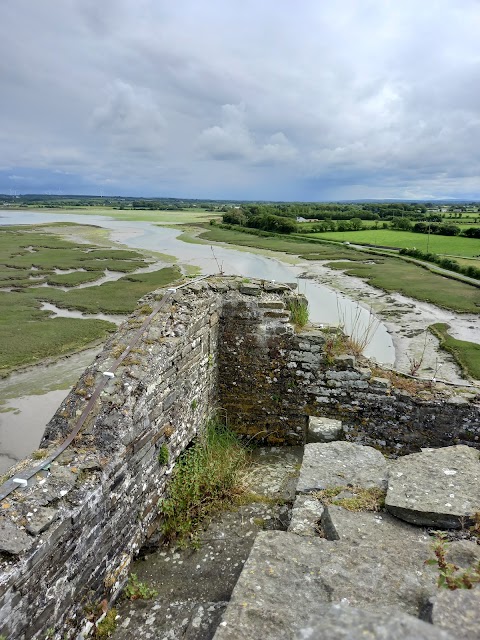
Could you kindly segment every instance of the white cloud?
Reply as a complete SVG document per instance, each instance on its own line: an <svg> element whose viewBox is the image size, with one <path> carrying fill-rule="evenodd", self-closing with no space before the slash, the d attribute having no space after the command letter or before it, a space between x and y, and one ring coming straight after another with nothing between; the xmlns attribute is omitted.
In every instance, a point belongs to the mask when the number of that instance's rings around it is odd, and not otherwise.
<svg viewBox="0 0 480 640"><path fill-rule="evenodd" d="M214 160L237 161L253 164L272 164L285 162L294 159L297 154L297 151L282 131L264 136L262 141L247 125L247 111L244 104L237 105L225 104L222 108L222 114L221 123L204 129L199 136L197 146L201 153Z"/></svg>
<svg viewBox="0 0 480 640"><path fill-rule="evenodd" d="M414 193L480 196L480 185L474 180L480 173L480 58L478 51L480 4L475 0L455 4L447 0L387 2L383 0L344 0L337 4L308 0L295 4L273 0L236 2L183 0L172 3L165 0L41 0L3 0L0 24L0 77L2 96L0 119L1 162L11 175L24 176L24 170L49 169L74 173L82 184L109 181L125 191L177 195L270 198L355 197L353 192L396 196Z"/></svg>

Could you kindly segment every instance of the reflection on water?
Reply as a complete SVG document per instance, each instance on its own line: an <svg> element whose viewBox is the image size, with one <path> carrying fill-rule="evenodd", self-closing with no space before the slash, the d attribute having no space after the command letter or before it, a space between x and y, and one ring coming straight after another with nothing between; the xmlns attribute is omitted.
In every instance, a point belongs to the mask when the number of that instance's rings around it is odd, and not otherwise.
<svg viewBox="0 0 480 640"><path fill-rule="evenodd" d="M17 462L28 455L37 448L42 438L45 427L56 409L68 393L68 389L49 392L41 395L25 396L8 401L1 405L0 410L0 473L2 473Z"/></svg>

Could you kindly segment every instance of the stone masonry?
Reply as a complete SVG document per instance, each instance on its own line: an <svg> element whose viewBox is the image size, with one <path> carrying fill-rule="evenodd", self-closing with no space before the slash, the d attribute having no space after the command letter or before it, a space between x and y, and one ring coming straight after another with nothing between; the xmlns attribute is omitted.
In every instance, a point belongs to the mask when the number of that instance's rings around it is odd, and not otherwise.
<svg viewBox="0 0 480 640"><path fill-rule="evenodd" d="M142 338L110 379L78 435L64 452L50 465L0 503L0 632L10 640L44 639L47 632L57 640L76 637L79 630L91 626L92 612L98 612L100 603L112 604L123 587L132 558L161 525L156 508L178 457L214 413L220 413L244 437L274 444L304 444L309 414L342 419L347 440L364 442L394 453L410 453L424 446L467 443L478 447L480 431L478 398L443 388L405 391L371 368L370 363L347 356L332 356L329 350L330 333L314 329L295 334L285 305L293 294L291 287L259 281L245 282L239 278L211 278L170 292L168 302L153 318ZM71 432L93 392L165 290L159 290L142 299L136 312L122 325L93 364L88 368L48 425L42 445L49 454ZM27 460L20 465L23 470L37 466L39 461Z"/></svg>

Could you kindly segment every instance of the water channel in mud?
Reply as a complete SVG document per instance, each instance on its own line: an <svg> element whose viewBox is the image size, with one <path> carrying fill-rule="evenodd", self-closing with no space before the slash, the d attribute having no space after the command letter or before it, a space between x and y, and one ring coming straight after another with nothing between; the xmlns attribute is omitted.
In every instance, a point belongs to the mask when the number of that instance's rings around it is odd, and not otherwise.
<svg viewBox="0 0 480 640"><path fill-rule="evenodd" d="M110 231L110 239L132 248L167 254L174 257L180 264L198 268L201 274L218 273L219 264L225 274L272 280L279 282L297 282L299 291L308 297L310 310L310 318L313 322L336 325L343 324L348 332L354 323L360 332L372 322L371 312L345 296L327 287L307 279L299 278L300 271L298 267L264 255L222 246L215 245L214 255L209 245L182 241L177 237L182 234L178 229L158 226L148 222L120 221L105 216L42 212L2 211L0 215L0 225L69 222L86 225L95 225ZM93 360L93 352L89 350L49 366L39 365L0 381L0 473L37 447L43 434L44 427L82 371ZM395 354L392 339L384 325L380 323L365 351L366 355L386 364L394 364ZM68 311L76 317L88 317L77 311ZM53 314L66 311L55 308L51 308ZM89 286L96 286L107 279L103 278ZM49 380L49 384L45 387L45 380ZM112 274L112 280L119 276Z"/></svg>

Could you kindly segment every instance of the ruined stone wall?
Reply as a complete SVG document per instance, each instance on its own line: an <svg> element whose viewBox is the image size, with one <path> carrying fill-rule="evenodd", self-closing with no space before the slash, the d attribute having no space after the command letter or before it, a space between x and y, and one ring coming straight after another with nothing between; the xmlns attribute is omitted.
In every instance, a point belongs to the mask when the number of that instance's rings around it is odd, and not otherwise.
<svg viewBox="0 0 480 640"><path fill-rule="evenodd" d="M30 480L28 488L20 488L5 498L0 508L0 632L10 640L43 639L51 628L56 639L73 638L93 613L98 615L100 602L111 603L124 585L132 557L159 528L158 506L176 459L215 412L218 404L220 330L233 344L247 337L264 345L275 336L293 335L281 297L292 290L284 286L249 285L238 279L212 279L207 282L197 282L168 295L168 303L159 312L103 390L87 420L69 447L44 471ZM88 368L48 425L43 444L49 452L72 431L89 398L111 368L165 291L145 296L135 313L122 325L92 366ZM267 366L272 343L263 353L262 366ZM248 366L230 353L232 366ZM162 465L158 455L168 449L168 462ZM34 466L38 461L26 460L23 467ZM224 377L226 359L222 358L221 372ZM249 386L249 394L254 397L256 388ZM243 316L241 327L235 323ZM303 439L303 431L294 437Z"/></svg>
<svg viewBox="0 0 480 640"><path fill-rule="evenodd" d="M289 287L261 282L244 282L238 278L213 278L168 294L168 302L153 318L148 328L104 388L82 429L63 453L45 470L0 502L0 632L10 640L44 639L48 629L54 629L54 640L72 639L102 601L110 605L123 586L132 557L159 528L158 506L176 459L217 409L241 435L272 443L303 443L308 415L324 415L343 419L349 439L367 442L398 453L457 442L479 444L478 400L446 389L402 391L369 366L348 356L335 357L330 353L327 333L315 329L295 335L285 306L292 294ZM58 410L47 429L43 445L50 453L72 430L92 394L165 291L147 295L129 320L119 329ZM22 467L35 466L39 461L27 460ZM161 461L166 448L169 461Z"/></svg>
<svg viewBox="0 0 480 640"><path fill-rule="evenodd" d="M10 639L45 638L48 628L56 629L55 638L72 638L103 599L112 600L122 586L132 557L158 526L157 506L175 459L202 427L214 408L216 396L218 316L220 296L195 284L190 290L179 291L153 320L141 340L108 383L87 422L73 442L50 467L48 472L30 481L28 489L19 489L5 499L1 506L0 527L0 633ZM147 296L139 310L120 328L59 409L47 430L44 445L63 438L72 428L95 386L124 348L158 296ZM161 447L169 449L169 460L165 465L158 461Z"/></svg>
<svg viewBox="0 0 480 640"><path fill-rule="evenodd" d="M404 454L418 451L423 447L438 447L456 444L465 444L480 448L480 394L470 389L462 389L438 383L426 384L384 371L363 357L357 359L349 355L334 356L331 352L332 335L327 331L316 330L304 332L296 337L294 347L288 354L289 363L302 385L302 408L306 414L336 418L343 421L347 439L378 447L388 454Z"/></svg>

